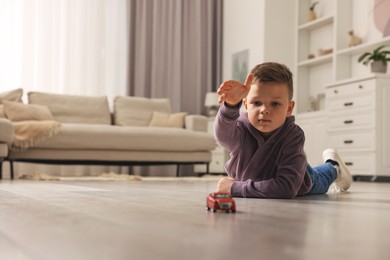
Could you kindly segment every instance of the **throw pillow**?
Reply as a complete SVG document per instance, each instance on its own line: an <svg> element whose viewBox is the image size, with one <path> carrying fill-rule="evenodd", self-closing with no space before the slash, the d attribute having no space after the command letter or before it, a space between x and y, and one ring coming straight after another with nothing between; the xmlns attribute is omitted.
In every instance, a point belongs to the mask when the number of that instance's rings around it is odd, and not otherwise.
<svg viewBox="0 0 390 260"><path fill-rule="evenodd" d="M169 127L180 128L184 128L185 116L188 114L185 112L183 112L172 114L161 113L156 111L153 111L152 118L149 124L150 127Z"/></svg>
<svg viewBox="0 0 390 260"><path fill-rule="evenodd" d="M115 125L124 126L148 126L152 117L153 111L158 111L169 114L171 113L171 108L169 99L159 98L150 98L127 96L117 96L114 100L114 117Z"/></svg>
<svg viewBox="0 0 390 260"><path fill-rule="evenodd" d="M29 105L17 102L3 101L4 105L4 111L7 118L13 122L29 120L36 120L40 121L47 120L55 120L47 106L35 105Z"/></svg>
<svg viewBox="0 0 390 260"><path fill-rule="evenodd" d="M2 104L4 100L8 101L21 102L23 101L21 99L23 94L23 90L22 88L18 88L18 89L13 90L1 93L0 94L0 104Z"/></svg>

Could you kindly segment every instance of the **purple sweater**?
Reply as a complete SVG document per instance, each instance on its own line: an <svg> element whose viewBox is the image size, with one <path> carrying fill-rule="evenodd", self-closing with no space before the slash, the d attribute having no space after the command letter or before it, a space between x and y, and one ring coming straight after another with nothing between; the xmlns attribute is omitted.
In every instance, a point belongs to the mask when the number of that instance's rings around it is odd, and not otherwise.
<svg viewBox="0 0 390 260"><path fill-rule="evenodd" d="M305 138L303 130L295 123L295 117L291 116L287 118L284 124L265 140L259 132L250 124L246 113L239 113L239 107L231 108L223 104L220 108L215 121L215 136L217 140L224 148L230 152L231 159L226 163L225 168L229 176L235 179L231 189L232 196L239 197L293 198L297 196L305 194L311 190L312 182L310 177L306 170L307 163L304 151L304 144Z"/></svg>

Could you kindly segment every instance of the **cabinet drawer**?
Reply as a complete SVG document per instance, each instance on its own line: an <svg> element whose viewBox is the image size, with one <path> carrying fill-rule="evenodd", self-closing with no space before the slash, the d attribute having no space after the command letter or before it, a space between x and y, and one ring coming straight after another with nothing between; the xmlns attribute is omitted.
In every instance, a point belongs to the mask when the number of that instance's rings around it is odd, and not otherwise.
<svg viewBox="0 0 390 260"><path fill-rule="evenodd" d="M371 79L369 80L368 80L357 82L350 83L342 85L332 86L328 86L326 90L326 96L329 98L334 98L346 95L346 96L358 94L363 94L368 91L371 92L375 91L376 81L375 79Z"/></svg>
<svg viewBox="0 0 390 260"><path fill-rule="evenodd" d="M376 163L375 162L376 158L374 153L363 153L359 154L349 153L341 153L341 155L344 161L351 173L351 174L356 175L372 175L375 171L375 167Z"/></svg>
<svg viewBox="0 0 390 260"><path fill-rule="evenodd" d="M331 111L349 111L352 109L370 109L375 107L375 92L370 92L360 93L358 94L336 98L327 98L326 106Z"/></svg>
<svg viewBox="0 0 390 260"><path fill-rule="evenodd" d="M371 110L373 111L367 112L362 112L359 114L343 114L339 116L338 117L338 113L331 113L330 118L328 122L328 129L331 130L339 130L352 128L357 127L375 127L375 111Z"/></svg>
<svg viewBox="0 0 390 260"><path fill-rule="evenodd" d="M329 146L334 148L337 149L375 149L375 134L373 130L370 130L366 132L356 133L350 133L352 134L347 133L343 134L335 133L331 133L329 136Z"/></svg>

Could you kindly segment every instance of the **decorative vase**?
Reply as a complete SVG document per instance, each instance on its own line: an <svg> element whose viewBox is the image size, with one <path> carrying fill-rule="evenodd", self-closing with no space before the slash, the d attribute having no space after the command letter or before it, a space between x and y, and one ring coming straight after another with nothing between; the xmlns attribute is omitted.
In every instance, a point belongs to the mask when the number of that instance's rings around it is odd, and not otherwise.
<svg viewBox="0 0 390 260"><path fill-rule="evenodd" d="M313 10L309 10L308 17L308 21L312 21L316 19L317 17L316 12Z"/></svg>
<svg viewBox="0 0 390 260"><path fill-rule="evenodd" d="M386 73L387 71L387 63L383 63L382 61L375 61L371 63L371 72L374 73Z"/></svg>

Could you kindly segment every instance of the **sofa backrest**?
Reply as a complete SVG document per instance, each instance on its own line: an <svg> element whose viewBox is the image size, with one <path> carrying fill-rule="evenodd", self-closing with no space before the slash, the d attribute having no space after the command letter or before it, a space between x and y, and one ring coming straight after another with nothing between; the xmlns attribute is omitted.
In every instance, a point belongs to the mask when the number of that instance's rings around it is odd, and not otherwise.
<svg viewBox="0 0 390 260"><path fill-rule="evenodd" d="M37 92L28 92L28 98L29 104L35 104L47 106L55 119L56 120L63 123L72 123L95 124L111 124L111 116L107 97L103 96L80 96L74 95L56 94Z"/></svg>
<svg viewBox="0 0 390 260"><path fill-rule="evenodd" d="M153 111L170 114L171 112L171 107L169 99L156 99L140 97L124 96L117 96L114 100L114 121L115 125L126 126L148 126L153 114Z"/></svg>

